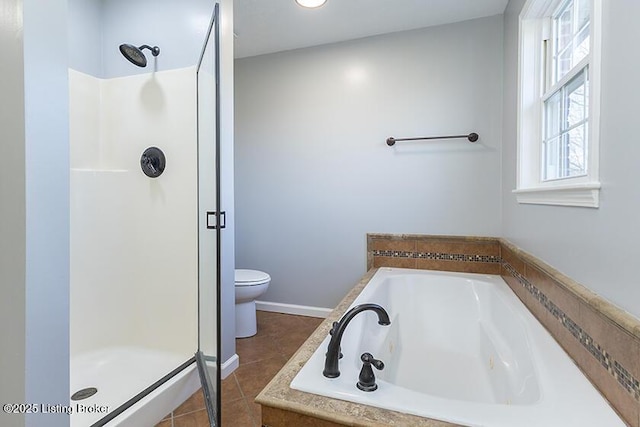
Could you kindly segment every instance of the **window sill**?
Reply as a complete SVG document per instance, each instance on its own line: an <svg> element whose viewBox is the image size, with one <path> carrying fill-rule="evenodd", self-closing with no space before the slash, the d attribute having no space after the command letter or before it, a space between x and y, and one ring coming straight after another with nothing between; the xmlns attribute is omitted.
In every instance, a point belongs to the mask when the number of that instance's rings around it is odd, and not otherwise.
<svg viewBox="0 0 640 427"><path fill-rule="evenodd" d="M563 206L585 207L599 208L599 193L601 185L599 182L587 182L589 183L550 186L530 188L521 188L512 191L516 196L518 203L529 204L556 205Z"/></svg>

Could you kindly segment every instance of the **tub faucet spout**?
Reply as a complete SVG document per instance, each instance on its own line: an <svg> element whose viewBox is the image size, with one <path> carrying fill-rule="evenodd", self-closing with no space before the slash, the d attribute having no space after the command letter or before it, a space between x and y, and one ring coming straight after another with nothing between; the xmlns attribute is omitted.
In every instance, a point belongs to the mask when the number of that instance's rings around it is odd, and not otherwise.
<svg viewBox="0 0 640 427"><path fill-rule="evenodd" d="M390 325L390 320L388 314L382 306L376 304L369 303L356 306L346 312L339 322L334 322L330 332L331 336L325 360L325 366L323 372L324 377L335 378L339 376L340 372L338 366L342 336L348 324L358 313L369 310L374 311L378 316L378 323L381 325Z"/></svg>

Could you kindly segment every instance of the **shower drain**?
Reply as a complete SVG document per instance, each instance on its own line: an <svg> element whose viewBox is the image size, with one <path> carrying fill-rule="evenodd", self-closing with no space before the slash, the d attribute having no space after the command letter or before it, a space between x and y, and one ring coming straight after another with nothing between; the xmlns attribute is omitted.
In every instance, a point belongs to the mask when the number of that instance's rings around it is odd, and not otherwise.
<svg viewBox="0 0 640 427"><path fill-rule="evenodd" d="M90 388L85 388L80 390L76 392L71 396L71 400L75 401L80 400L86 399L92 396L98 392L97 388L93 387L88 387Z"/></svg>

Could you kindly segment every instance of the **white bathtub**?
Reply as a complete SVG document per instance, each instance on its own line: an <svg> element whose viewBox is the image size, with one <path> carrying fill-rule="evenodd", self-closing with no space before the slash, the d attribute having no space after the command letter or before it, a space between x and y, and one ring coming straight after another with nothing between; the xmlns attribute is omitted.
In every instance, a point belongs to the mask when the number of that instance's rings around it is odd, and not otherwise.
<svg viewBox="0 0 640 427"><path fill-rule="evenodd" d="M470 426L580 426L609 427L625 425L549 334L531 314L499 276L388 268L380 268L351 306L374 302L384 307L391 318L391 326L379 326L377 315L370 311L358 314L346 329L342 341L343 358L339 362L341 375L333 380L322 375L329 336L319 347L290 384L293 389L382 408ZM371 392L360 391L356 386L361 366L360 355L368 351L386 364L384 370L376 372L378 390Z"/></svg>

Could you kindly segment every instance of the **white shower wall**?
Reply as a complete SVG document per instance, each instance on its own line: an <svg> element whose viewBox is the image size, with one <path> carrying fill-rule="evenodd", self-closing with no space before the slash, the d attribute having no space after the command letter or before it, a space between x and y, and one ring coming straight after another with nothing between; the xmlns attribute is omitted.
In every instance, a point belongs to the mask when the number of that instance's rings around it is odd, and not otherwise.
<svg viewBox="0 0 640 427"><path fill-rule="evenodd" d="M70 69L71 224L71 357L110 347L137 346L183 355L185 361L197 347L197 176L195 67L112 79L99 79ZM156 179L145 176L140 169L140 155L150 145L162 149L167 159L165 172Z"/></svg>

